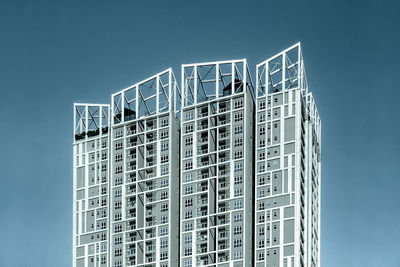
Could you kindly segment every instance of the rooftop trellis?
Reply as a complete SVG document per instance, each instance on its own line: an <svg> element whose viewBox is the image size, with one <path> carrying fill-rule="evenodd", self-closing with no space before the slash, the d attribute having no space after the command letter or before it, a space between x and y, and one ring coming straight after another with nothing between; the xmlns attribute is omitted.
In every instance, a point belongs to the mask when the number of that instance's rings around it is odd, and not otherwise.
<svg viewBox="0 0 400 267"><path fill-rule="evenodd" d="M109 105L90 104L74 103L74 132L75 140L83 139L86 135L90 137L93 136L108 132L109 120Z"/></svg>
<svg viewBox="0 0 400 267"><path fill-rule="evenodd" d="M257 81L256 79L257 96L264 96L262 95L298 88L307 91L307 84L302 53L301 50L301 44L298 43L257 65L256 72Z"/></svg>
<svg viewBox="0 0 400 267"><path fill-rule="evenodd" d="M229 95L242 92L245 84L252 92L253 88L250 73L245 59L240 60L221 61L195 64L186 64L182 65L181 88L182 86L182 104L184 107L193 105L208 101Z"/></svg>
<svg viewBox="0 0 400 267"><path fill-rule="evenodd" d="M132 120L145 116L157 114L168 111L178 112L180 109L180 92L176 82L176 80L171 68L170 68L151 77L112 95L112 102L113 124L115 124Z"/></svg>

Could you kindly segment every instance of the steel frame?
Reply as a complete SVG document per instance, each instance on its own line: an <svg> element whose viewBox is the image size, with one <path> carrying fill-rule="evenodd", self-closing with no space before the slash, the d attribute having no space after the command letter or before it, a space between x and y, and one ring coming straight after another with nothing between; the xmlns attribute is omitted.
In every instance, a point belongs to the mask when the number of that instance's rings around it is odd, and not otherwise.
<svg viewBox="0 0 400 267"><path fill-rule="evenodd" d="M181 68L182 107L186 107L216 99L229 95L242 92L245 84L247 85L247 89L249 89L253 95L253 85L246 59L239 59L237 60L231 60L199 63L187 64L183 64Z"/></svg>
<svg viewBox="0 0 400 267"><path fill-rule="evenodd" d="M281 91L289 90L297 88L301 88L304 96L308 93L308 88L301 47L301 43L299 42L281 52L256 65L256 80L257 96L261 96Z"/></svg>
<svg viewBox="0 0 400 267"><path fill-rule="evenodd" d="M112 94L111 100L112 104L112 124L116 124L127 121L133 118L126 119L127 112L128 112L135 117L133 119L156 114L167 111L173 111L177 114L180 110L180 90L176 82L175 76L171 68L143 80L116 93Z"/></svg>
<svg viewBox="0 0 400 267"><path fill-rule="evenodd" d="M107 104L98 104L78 103L74 103L74 135L77 135L89 132L90 131L94 131L99 130L100 135L103 128L109 126L110 117L109 110L110 106Z"/></svg>

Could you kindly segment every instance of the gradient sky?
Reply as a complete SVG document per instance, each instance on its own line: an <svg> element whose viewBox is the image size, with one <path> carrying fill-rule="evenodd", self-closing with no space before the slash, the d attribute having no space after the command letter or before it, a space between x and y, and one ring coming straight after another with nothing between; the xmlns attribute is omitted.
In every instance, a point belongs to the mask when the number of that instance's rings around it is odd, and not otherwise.
<svg viewBox="0 0 400 267"><path fill-rule="evenodd" d="M180 78L180 64L228 59L247 58L254 77L255 64L275 54L298 41L302 42L309 87L313 93L322 119L322 230L321 257L322 267L352 266L400 266L400 198L399 194L400 180L399 168L400 134L399 104L400 96L399 73L400 51L400 5L398 1L204 1L71 1L10 1L0 0L0 138L1 142L0 169L1 186L0 201L0 266L68 267L72 265L72 160L73 102L109 103L111 94L171 66Z"/></svg>

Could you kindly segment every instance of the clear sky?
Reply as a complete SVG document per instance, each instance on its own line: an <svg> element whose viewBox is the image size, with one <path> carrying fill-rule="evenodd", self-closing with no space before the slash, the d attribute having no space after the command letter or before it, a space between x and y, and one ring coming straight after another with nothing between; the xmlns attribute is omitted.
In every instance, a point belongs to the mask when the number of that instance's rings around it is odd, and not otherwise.
<svg viewBox="0 0 400 267"><path fill-rule="evenodd" d="M241 58L247 58L254 77L256 64L298 41L302 43L309 85L317 103L322 120L322 263L322 267L353 266L400 266L400 176L399 171L400 133L399 105L400 95L399 76L400 48L400 5L398 1L287 1L136 1L132 0L108 1L0 0L0 150L0 189L0 267L38 266L43 267L66 267L72 265L72 160L73 102L109 103L111 94L171 66L179 78L180 64Z"/></svg>

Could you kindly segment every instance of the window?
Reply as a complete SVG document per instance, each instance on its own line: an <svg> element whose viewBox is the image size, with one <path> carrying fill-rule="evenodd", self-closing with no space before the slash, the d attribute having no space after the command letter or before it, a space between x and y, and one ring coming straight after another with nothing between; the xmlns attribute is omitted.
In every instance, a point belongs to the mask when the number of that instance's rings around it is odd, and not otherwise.
<svg viewBox="0 0 400 267"><path fill-rule="evenodd" d="M237 150L239 151L235 151L234 154L234 159L239 159L243 157L243 151L241 150Z"/></svg>
<svg viewBox="0 0 400 267"><path fill-rule="evenodd" d="M162 118L160 124L161 128L162 127L168 126L169 120L168 122L168 118Z"/></svg>
<svg viewBox="0 0 400 267"><path fill-rule="evenodd" d="M265 120L265 113L260 113L259 120L259 122L264 122Z"/></svg>
<svg viewBox="0 0 400 267"><path fill-rule="evenodd" d="M190 259L186 259L184 262L184 267L192 267L192 260Z"/></svg>
<svg viewBox="0 0 400 267"><path fill-rule="evenodd" d="M117 198L122 196L122 190L119 188L120 189L116 189L114 193L116 199Z"/></svg>
<svg viewBox="0 0 400 267"><path fill-rule="evenodd" d="M193 137L186 137L185 141L185 145L192 145L193 143Z"/></svg>
<svg viewBox="0 0 400 267"><path fill-rule="evenodd" d="M236 138L234 141L234 146L236 147L244 145L243 144L243 138Z"/></svg>
<svg viewBox="0 0 400 267"><path fill-rule="evenodd" d="M265 101L263 101L259 103L259 110L264 110L266 106L265 103Z"/></svg>
<svg viewBox="0 0 400 267"><path fill-rule="evenodd" d="M115 202L114 206L116 210L117 209L121 209L122 203L120 199L119 201Z"/></svg>
<svg viewBox="0 0 400 267"><path fill-rule="evenodd" d="M235 226L233 229L233 234L236 235L242 234L242 226Z"/></svg>
<svg viewBox="0 0 400 267"><path fill-rule="evenodd" d="M120 248L116 248L114 254L117 258L117 256L122 256L122 249Z"/></svg>
<svg viewBox="0 0 400 267"><path fill-rule="evenodd" d="M114 263L114 267L122 267L122 262L120 259L119 261L115 261Z"/></svg>
<svg viewBox="0 0 400 267"><path fill-rule="evenodd" d="M189 111L191 112L186 112L185 116L185 120L188 121L188 120L192 120L194 116L193 115L193 111Z"/></svg>
<svg viewBox="0 0 400 267"><path fill-rule="evenodd" d="M193 181L193 174L191 173L187 173L189 174L185 174L185 182L188 182Z"/></svg>
<svg viewBox="0 0 400 267"><path fill-rule="evenodd" d="M236 172L243 171L243 163L241 162L235 162L234 167L234 171Z"/></svg>
<svg viewBox="0 0 400 267"><path fill-rule="evenodd" d="M243 176L235 176L234 179L234 184L242 184L243 182Z"/></svg>
<svg viewBox="0 0 400 267"><path fill-rule="evenodd" d="M161 144L161 151L167 151L168 149L168 143L166 142L162 143Z"/></svg>
<svg viewBox="0 0 400 267"><path fill-rule="evenodd" d="M114 243L115 245L122 244L122 236L116 236L114 240Z"/></svg>
<svg viewBox="0 0 400 267"><path fill-rule="evenodd" d="M123 129L119 129L115 131L115 138L119 138L123 136Z"/></svg>
<svg viewBox="0 0 400 267"><path fill-rule="evenodd" d="M265 196L265 190L263 189L259 189L258 193L258 197L260 198Z"/></svg>
<svg viewBox="0 0 400 267"><path fill-rule="evenodd" d="M122 166L116 166L115 173L116 174L122 173Z"/></svg>
<svg viewBox="0 0 400 267"><path fill-rule="evenodd" d="M234 134L238 134L243 132L243 125L235 125L234 130Z"/></svg>
<svg viewBox="0 0 400 267"><path fill-rule="evenodd" d="M186 134L189 133L193 132L193 125L192 124L189 124L185 125L185 132Z"/></svg>
<svg viewBox="0 0 400 267"><path fill-rule="evenodd" d="M264 160L265 158L265 151L261 151L260 153L259 151L259 160Z"/></svg>
<svg viewBox="0 0 400 267"><path fill-rule="evenodd" d="M191 149L185 151L185 156L186 158L194 156L193 155L193 150Z"/></svg>
<svg viewBox="0 0 400 267"><path fill-rule="evenodd" d="M161 163L167 163L169 159L168 156L169 155L161 155Z"/></svg>
<svg viewBox="0 0 400 267"><path fill-rule="evenodd" d="M168 223L168 216L167 215L163 215L162 217L161 215L160 222L161 224L166 223Z"/></svg>
<svg viewBox="0 0 400 267"><path fill-rule="evenodd" d="M193 168L193 164L192 161L188 161L186 162L185 163L185 170L189 170Z"/></svg>
<svg viewBox="0 0 400 267"><path fill-rule="evenodd" d="M259 173L265 172L265 164L260 164L259 167Z"/></svg>
<svg viewBox="0 0 400 267"><path fill-rule="evenodd" d="M257 257L259 261L261 261L265 259L264 254L264 252L258 252L258 256Z"/></svg>
<svg viewBox="0 0 400 267"><path fill-rule="evenodd" d="M234 108L236 109L244 107L243 106L243 99L238 99L240 100L236 100L234 103Z"/></svg>
<svg viewBox="0 0 400 267"><path fill-rule="evenodd" d="M184 216L185 219L189 219L193 217L193 211L191 210L187 210L189 211L185 211Z"/></svg>
<svg viewBox="0 0 400 267"><path fill-rule="evenodd" d="M192 248L190 247L186 247L184 253L185 256L189 256L192 255Z"/></svg>
<svg viewBox="0 0 400 267"><path fill-rule="evenodd" d="M241 247L242 245L242 239L240 238L236 239L234 239L233 245L236 249L236 247Z"/></svg>
<svg viewBox="0 0 400 267"><path fill-rule="evenodd" d="M164 251L162 252L160 252L160 260L166 260L168 257L168 252Z"/></svg>
<svg viewBox="0 0 400 267"><path fill-rule="evenodd" d="M163 189L163 187L167 187L168 185L168 179L162 179L160 183L160 185Z"/></svg>
<svg viewBox="0 0 400 267"><path fill-rule="evenodd" d="M162 203L160 209L161 212L164 212L168 210L168 204L166 203Z"/></svg>
<svg viewBox="0 0 400 267"><path fill-rule="evenodd" d="M264 227L260 227L258 230L258 235L262 236L265 235L265 228Z"/></svg>
<svg viewBox="0 0 400 267"><path fill-rule="evenodd" d="M234 121L236 122L244 120L243 119L243 113L237 113L235 114L234 115Z"/></svg>
<svg viewBox="0 0 400 267"><path fill-rule="evenodd" d="M168 228L162 227L164 228L160 228L159 231L159 235L162 236L168 235Z"/></svg>
<svg viewBox="0 0 400 267"><path fill-rule="evenodd" d="M185 193L185 195L190 194L194 193L193 192L193 186L186 186L185 189L184 195Z"/></svg>
<svg viewBox="0 0 400 267"><path fill-rule="evenodd" d="M239 201L235 201L234 204L234 209L239 209L243 208L243 203L240 199Z"/></svg>
<svg viewBox="0 0 400 267"><path fill-rule="evenodd" d="M122 214L120 213L116 213L114 216L115 221L121 221L122 219Z"/></svg>
<svg viewBox="0 0 400 267"><path fill-rule="evenodd" d="M259 146L261 147L265 147L265 139L260 139L259 142Z"/></svg>
<svg viewBox="0 0 400 267"><path fill-rule="evenodd" d="M168 197L168 192L166 191L162 191L161 194L161 200L167 199Z"/></svg>
<svg viewBox="0 0 400 267"><path fill-rule="evenodd" d="M241 222L242 220L242 214L240 213L235 213L233 216L233 221L236 222Z"/></svg>
<svg viewBox="0 0 400 267"><path fill-rule="evenodd" d="M192 242L192 235L185 235L184 238L184 243L187 244L191 244Z"/></svg>
<svg viewBox="0 0 400 267"><path fill-rule="evenodd" d="M169 134L169 132L167 131L163 131L159 134L161 135L161 140L168 138Z"/></svg>
<svg viewBox="0 0 400 267"><path fill-rule="evenodd" d="M193 199L189 198L188 198L184 200L184 206L187 207L193 206Z"/></svg>
<svg viewBox="0 0 400 267"><path fill-rule="evenodd" d="M264 214L260 214L258 217L258 223L262 223L265 222L265 215Z"/></svg>
<svg viewBox="0 0 400 267"><path fill-rule="evenodd" d="M242 259L242 251L234 251L234 257L233 255L234 260Z"/></svg>
<svg viewBox="0 0 400 267"><path fill-rule="evenodd" d="M169 173L169 169L168 166L161 166L161 175L167 175Z"/></svg>
<svg viewBox="0 0 400 267"><path fill-rule="evenodd" d="M106 164L102 164L102 171L106 171L107 169L107 165Z"/></svg>
<svg viewBox="0 0 400 267"><path fill-rule="evenodd" d="M168 246L168 239L161 239L160 242L160 248L167 248Z"/></svg>
<svg viewBox="0 0 400 267"><path fill-rule="evenodd" d="M114 232L117 233L122 232L122 225L120 224L118 224L114 226Z"/></svg>
<svg viewBox="0 0 400 267"><path fill-rule="evenodd" d="M188 223L184 223L184 231L192 231L193 229L193 222L186 222Z"/></svg>
<svg viewBox="0 0 400 267"><path fill-rule="evenodd" d="M234 195L234 197L238 197L243 195L243 191L242 188L235 188Z"/></svg>
<svg viewBox="0 0 400 267"><path fill-rule="evenodd" d="M118 150L122 149L123 145L121 140L120 142L116 142L115 145L115 150Z"/></svg>
<svg viewBox="0 0 400 267"><path fill-rule="evenodd" d="M265 135L266 131L264 126L262 126L261 128L260 126L259 133L261 135Z"/></svg>

